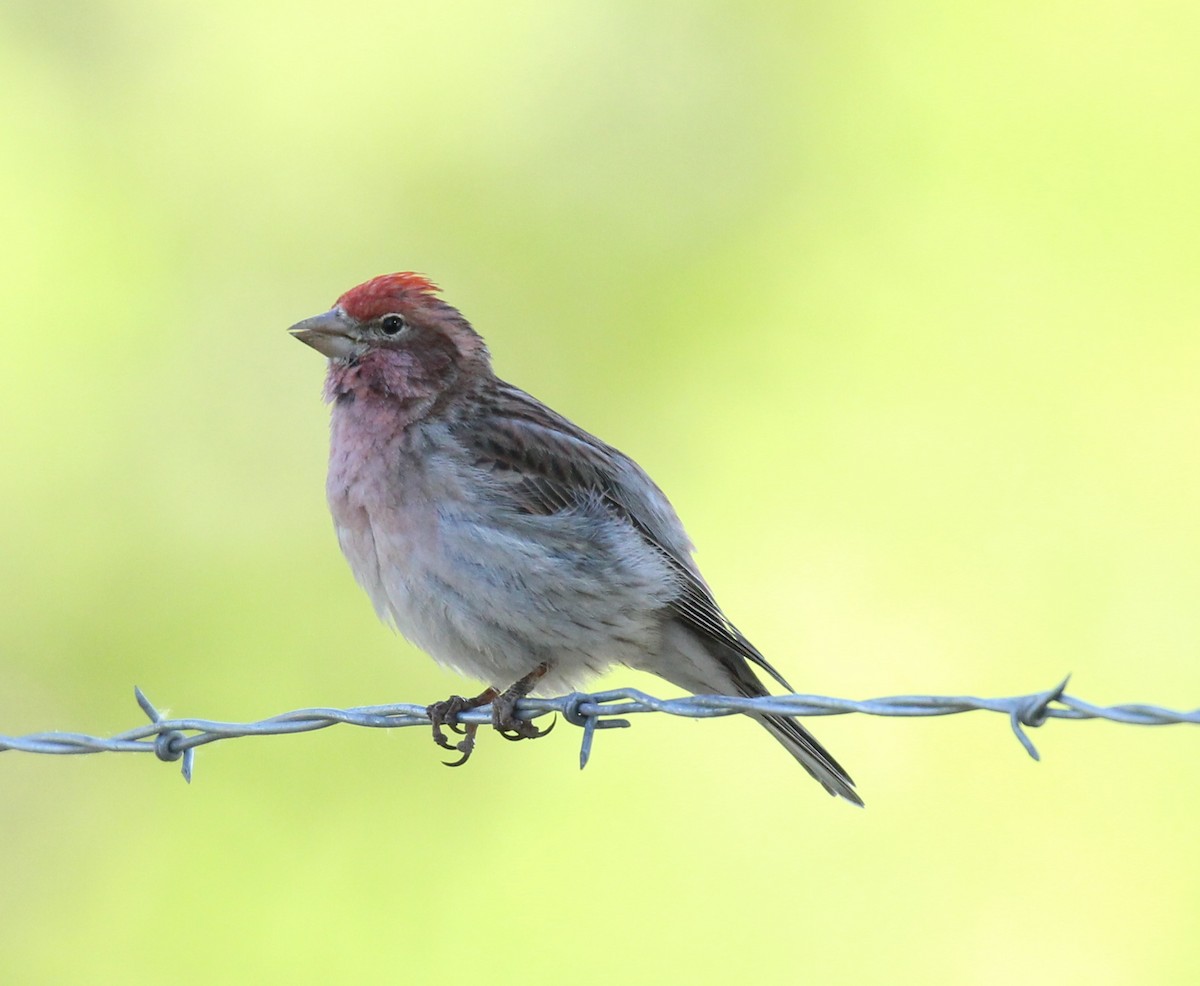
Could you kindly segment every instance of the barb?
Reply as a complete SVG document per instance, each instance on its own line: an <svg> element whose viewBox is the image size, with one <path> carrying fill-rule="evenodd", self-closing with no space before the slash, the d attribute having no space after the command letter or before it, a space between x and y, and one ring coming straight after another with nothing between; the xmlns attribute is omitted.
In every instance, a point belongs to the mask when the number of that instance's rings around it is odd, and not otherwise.
<svg viewBox="0 0 1200 986"><path fill-rule="evenodd" d="M957 696L903 695L862 701L798 694L750 698L715 695L660 699L635 689L619 689L549 698L522 698L516 709L526 719L556 713L582 729L580 768L588 763L596 730L631 726L627 716L657 712L683 717L710 718L749 713L794 716L823 716L852 714L897 717L941 716L984 710L1006 715L1017 738L1036 761L1040 757L1024 729L1041 727L1048 719L1100 719L1136 725L1200 724L1200 709L1180 711L1147 704L1094 705L1065 693L1066 681L1047 691L1004 698ZM339 709L313 708L288 712L247 724L194 719L165 719L138 688L134 697L151 722L107 738L74 733L50 732L14 737L0 735L0 749L54 755L108 752L151 752L166 763L181 760L183 777L190 782L195 748L220 740L249 736L283 735L322 729L338 724L387 729L430 724L424 705L398 704ZM486 706L459 714L459 722L485 724L491 721L490 707Z"/></svg>

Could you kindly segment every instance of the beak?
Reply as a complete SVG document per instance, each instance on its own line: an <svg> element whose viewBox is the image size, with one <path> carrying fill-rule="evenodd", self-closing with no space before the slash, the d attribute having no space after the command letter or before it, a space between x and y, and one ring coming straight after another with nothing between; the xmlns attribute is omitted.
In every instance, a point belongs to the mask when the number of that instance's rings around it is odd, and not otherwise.
<svg viewBox="0 0 1200 986"><path fill-rule="evenodd" d="M288 330L292 336L310 346L331 359L351 357L358 348L357 325L353 320L337 307L327 312L304 320L294 325Z"/></svg>

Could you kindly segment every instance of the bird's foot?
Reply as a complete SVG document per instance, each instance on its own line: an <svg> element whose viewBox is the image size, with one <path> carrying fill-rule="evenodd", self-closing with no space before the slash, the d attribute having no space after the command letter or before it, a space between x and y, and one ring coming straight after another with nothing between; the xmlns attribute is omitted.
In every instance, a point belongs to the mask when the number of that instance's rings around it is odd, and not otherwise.
<svg viewBox="0 0 1200 986"><path fill-rule="evenodd" d="M492 703L492 725L505 739L516 741L544 736L553 730L554 721L545 729L539 729L532 721L520 718L516 713L516 705L519 700L527 696L537 683L549 671L549 664L542 663L530 673L495 697Z"/></svg>
<svg viewBox="0 0 1200 986"><path fill-rule="evenodd" d="M426 711L432 725L432 733L435 743L444 749L462 754L458 760L445 762L447 766L457 767L466 763L474 749L478 724L470 723L461 725L456 721L459 713L486 705L496 699L500 693L490 687L479 695L472 698L453 696L445 700L427 706ZM443 726L447 726L455 732L463 736L463 740L452 744L443 731Z"/></svg>
<svg viewBox="0 0 1200 986"><path fill-rule="evenodd" d="M460 724L457 720L459 713L492 704L492 726L506 739L514 741L544 736L552 730L554 723L542 731L531 721L519 717L516 712L517 701L527 696L549 669L550 664L542 663L538 667L502 692L490 687L473 698L454 696L426 707L426 713L431 722L433 739L441 748L462 754L458 760L445 762L447 766L457 767L466 763L474 750L478 725L473 723ZM464 737L458 743L452 743L443 730L444 726Z"/></svg>

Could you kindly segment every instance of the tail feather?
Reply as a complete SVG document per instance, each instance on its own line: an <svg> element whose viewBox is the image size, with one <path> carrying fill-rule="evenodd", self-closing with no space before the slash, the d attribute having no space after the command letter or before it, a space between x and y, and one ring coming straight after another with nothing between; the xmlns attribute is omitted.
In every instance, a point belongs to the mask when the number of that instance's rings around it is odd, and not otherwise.
<svg viewBox="0 0 1200 986"><path fill-rule="evenodd" d="M806 729L793 719L774 715L754 716L764 726L831 795L839 796L863 808L864 802L854 789L854 781L836 760Z"/></svg>
<svg viewBox="0 0 1200 986"><path fill-rule="evenodd" d="M751 668L746 654L758 655L754 663L769 670L778 680L783 681L740 633L737 647L709 636L702 636L693 629L678 621L668 623L664 630L664 647L653 659L638 666L696 694L739 694L748 698L766 697L770 694ZM752 718L758 720L828 792L861 807L865 804L854 788L854 783L846 771L818 741L793 718L775 714L753 714Z"/></svg>

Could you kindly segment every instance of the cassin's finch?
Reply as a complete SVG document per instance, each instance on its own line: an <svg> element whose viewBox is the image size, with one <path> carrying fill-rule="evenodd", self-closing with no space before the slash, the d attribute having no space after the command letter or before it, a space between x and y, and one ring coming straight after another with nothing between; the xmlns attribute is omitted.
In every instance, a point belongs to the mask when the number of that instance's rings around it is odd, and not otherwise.
<svg viewBox="0 0 1200 986"><path fill-rule="evenodd" d="M635 462L493 374L487 346L461 313L435 296L436 286L416 273L381 275L343 294L331 310L292 326L291 333L329 358L325 397L333 405L327 494L341 548L380 616L440 663L492 686L475 699L452 698L428 707L438 744L470 756L475 729L453 746L441 730L465 709L491 702L495 728L514 738L541 735L533 724L515 715L515 703L535 688L567 689L617 663L650 672L696 694L767 695L751 664L791 688L721 611L691 557L692 544L666 497ZM846 772L802 726L785 716L755 716L829 792L861 805Z"/></svg>

